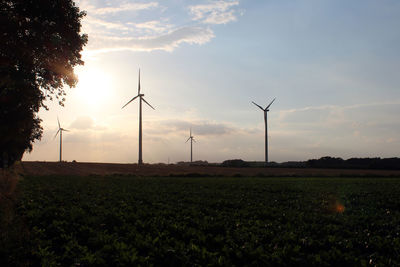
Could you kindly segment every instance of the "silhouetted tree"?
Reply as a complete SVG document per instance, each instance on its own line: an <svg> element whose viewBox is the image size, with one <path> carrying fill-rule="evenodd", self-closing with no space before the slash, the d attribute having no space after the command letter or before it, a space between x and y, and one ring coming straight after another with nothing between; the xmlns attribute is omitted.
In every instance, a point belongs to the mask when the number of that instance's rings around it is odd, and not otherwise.
<svg viewBox="0 0 400 267"><path fill-rule="evenodd" d="M319 168L343 168L345 164L345 162L342 158L338 158L326 156L319 159L316 159L308 160L306 164L308 166L306 167Z"/></svg>
<svg viewBox="0 0 400 267"><path fill-rule="evenodd" d="M83 64L80 53L87 42L87 35L81 33L81 19L85 16L85 12L81 12L72 0L0 0L0 166L10 165L16 160L20 160L25 150L31 151L33 142L40 139L42 135L41 121L36 114L42 106L47 109L43 100L56 98L59 104L63 105L66 93L63 85L74 87L77 81L73 71L74 66Z"/></svg>

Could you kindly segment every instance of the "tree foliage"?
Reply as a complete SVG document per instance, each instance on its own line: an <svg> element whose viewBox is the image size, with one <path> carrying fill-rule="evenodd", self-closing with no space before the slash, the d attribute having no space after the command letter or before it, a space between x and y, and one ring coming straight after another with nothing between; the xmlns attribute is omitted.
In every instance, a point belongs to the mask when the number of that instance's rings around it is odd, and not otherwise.
<svg viewBox="0 0 400 267"><path fill-rule="evenodd" d="M85 12L80 11L72 0L0 0L0 126L0 165L3 166L6 162L10 164L21 158L25 150L31 151L33 142L40 139L42 135L41 121L37 114L41 107L46 108L44 101L55 98L61 106L64 102L66 94L64 84L74 88L77 80L73 70L74 66L83 64L80 53L87 42L87 35L81 33L81 19L85 16Z"/></svg>
<svg viewBox="0 0 400 267"><path fill-rule="evenodd" d="M317 168L323 168L344 169L377 169L396 170L400 169L400 158L352 158L345 160L338 158L326 156L319 159L311 159L306 162L306 167Z"/></svg>

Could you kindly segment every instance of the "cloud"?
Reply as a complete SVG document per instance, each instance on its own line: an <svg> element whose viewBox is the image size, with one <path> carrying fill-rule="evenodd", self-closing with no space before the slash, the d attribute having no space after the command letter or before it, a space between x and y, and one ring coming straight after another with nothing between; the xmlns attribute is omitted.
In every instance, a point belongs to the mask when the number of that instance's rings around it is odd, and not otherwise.
<svg viewBox="0 0 400 267"><path fill-rule="evenodd" d="M83 19L83 31L89 35L89 42L85 50L85 54L91 54L102 53L125 50L134 51L147 51L160 50L170 52L184 44L197 45L205 44L215 37L214 32L209 26L217 24L225 24L237 20L237 16L238 12L236 8L239 4L239 0L233 1L220 0L218 1L209 1L204 4L192 5L182 9L187 14L180 14L178 19L171 14L176 14L180 10L173 10L172 5L168 6L162 6L157 2L128 3L119 1L113 2L108 5L101 5L97 2L90 2L86 0L81 0L77 2L82 10L87 10L88 15ZM152 9L151 12L141 13L141 12Z"/></svg>
<svg viewBox="0 0 400 267"><path fill-rule="evenodd" d="M129 50L134 51L148 51L157 50L172 51L181 44L185 43L190 44L204 44L214 37L213 31L209 29L200 27L183 27L171 31L166 34L157 36L136 38L130 37L97 36L92 36L93 42L90 48L93 53L101 53L113 51Z"/></svg>
<svg viewBox="0 0 400 267"><path fill-rule="evenodd" d="M212 1L207 4L195 5L188 7L189 11L193 16L193 20L200 21L206 24L226 24L237 19L236 11L232 8L239 5L239 1L227 1L221 0L219 1Z"/></svg>
<svg viewBox="0 0 400 267"><path fill-rule="evenodd" d="M159 7L157 2L150 2L148 3L126 3L116 7L106 7L100 8L94 9L96 8L89 8L88 12L99 15L112 14L119 13L117 12L136 11L145 10L147 9Z"/></svg>
<svg viewBox="0 0 400 267"><path fill-rule="evenodd" d="M72 129L76 129L83 130L90 129L94 126L94 122L92 118L87 116L77 117L71 124L70 127Z"/></svg>
<svg viewBox="0 0 400 267"><path fill-rule="evenodd" d="M128 31L133 30L133 29L121 23L108 21L91 16L87 16L85 19L86 27L90 31L94 33L97 32L92 28L96 27L105 30L103 29L109 30Z"/></svg>
<svg viewBox="0 0 400 267"><path fill-rule="evenodd" d="M335 127L339 124L350 121L354 124L358 124L361 122L378 122L384 115L387 122L389 120L392 122L397 120L396 116L390 116L387 114L397 114L400 110L400 101L393 101L391 102L380 102L348 105L346 106L332 105L314 106L295 109L283 110L279 112L278 119L280 123L289 123L304 124L308 122L310 123L322 125L331 125ZM357 118L357 122L356 122L351 118Z"/></svg>
<svg viewBox="0 0 400 267"><path fill-rule="evenodd" d="M218 136L230 134L240 131L240 129L233 125L226 123L217 122L205 120L199 120L191 121L185 120L174 119L170 120L165 120L148 122L148 128L147 132L154 136L159 136L188 135L191 128L193 135L198 136Z"/></svg>
<svg viewBox="0 0 400 267"><path fill-rule="evenodd" d="M222 123L210 121L195 121L193 122L176 120L174 121L170 121L166 122L166 123L169 127L174 128L179 131L183 131L186 132L191 128L192 128L192 132L193 134L206 136L207 135L223 135L231 133L232 133L237 130L232 126L225 123Z"/></svg>
<svg viewBox="0 0 400 267"><path fill-rule="evenodd" d="M93 45L94 42L96 46L102 44L98 42L99 36L106 39L112 37L127 38L136 39L144 38L155 37L166 34L175 28L174 26L166 21L155 20L145 21L140 23L128 22L124 23L120 22L112 22L102 19L91 16L87 16L85 19L85 32L88 32L90 37L89 41L89 45Z"/></svg>
<svg viewBox="0 0 400 267"><path fill-rule="evenodd" d="M78 131L73 131L64 137L64 141L71 143L85 143L83 144L95 143L101 145L112 143L113 144L118 142L115 141L125 141L129 138L123 133L112 130L94 131L90 129L81 129Z"/></svg>
<svg viewBox="0 0 400 267"><path fill-rule="evenodd" d="M400 101L393 101L391 102L381 102L349 105L345 106L331 105L308 107L279 111L271 114L269 123L270 127L270 131L271 149L276 149L276 153L283 155L291 155L291 159L301 159L313 157L320 157L328 154L332 156L339 156L343 158L373 156L390 157L396 155L400 144L398 136L400 129L400 123L397 117L400 112ZM263 129L260 126L260 134Z"/></svg>
<svg viewBox="0 0 400 267"><path fill-rule="evenodd" d="M156 20L150 20L152 21L148 21L141 23L128 23L126 24L131 25L134 27L138 30L142 30L143 31L147 34L158 33L158 34L163 33L171 29L173 26L172 24L168 24L168 23Z"/></svg>
<svg viewBox="0 0 400 267"><path fill-rule="evenodd" d="M94 120L91 117L87 116L81 116L77 118L70 124L69 128L71 129L80 130L88 130L103 131L107 128L103 126L96 125Z"/></svg>

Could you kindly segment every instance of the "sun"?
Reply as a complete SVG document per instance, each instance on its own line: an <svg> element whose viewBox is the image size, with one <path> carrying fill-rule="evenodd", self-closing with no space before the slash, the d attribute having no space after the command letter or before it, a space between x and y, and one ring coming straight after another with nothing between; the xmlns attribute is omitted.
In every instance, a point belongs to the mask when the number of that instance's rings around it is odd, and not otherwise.
<svg viewBox="0 0 400 267"><path fill-rule="evenodd" d="M110 96L112 91L112 87L111 76L104 71L100 69L96 68L88 68L80 71L77 75L78 75L77 94L80 99L88 105L92 107L97 107L107 101Z"/></svg>

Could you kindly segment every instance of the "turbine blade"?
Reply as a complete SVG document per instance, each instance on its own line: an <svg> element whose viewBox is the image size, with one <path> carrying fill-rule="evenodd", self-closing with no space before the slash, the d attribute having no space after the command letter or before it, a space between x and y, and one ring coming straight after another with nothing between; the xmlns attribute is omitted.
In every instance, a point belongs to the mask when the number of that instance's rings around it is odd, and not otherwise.
<svg viewBox="0 0 400 267"><path fill-rule="evenodd" d="M264 111L264 109L259 105L252 101L252 103L258 107L262 110Z"/></svg>
<svg viewBox="0 0 400 267"><path fill-rule="evenodd" d="M61 129L64 131L69 132L69 130L65 129Z"/></svg>
<svg viewBox="0 0 400 267"><path fill-rule="evenodd" d="M57 115L57 119L59 128L61 128L58 116Z"/></svg>
<svg viewBox="0 0 400 267"><path fill-rule="evenodd" d="M138 86L138 96L140 93L141 88L140 83L140 67L139 69L139 73Z"/></svg>
<svg viewBox="0 0 400 267"><path fill-rule="evenodd" d="M155 110L155 108L148 103L144 98L141 98L143 101L153 109Z"/></svg>
<svg viewBox="0 0 400 267"><path fill-rule="evenodd" d="M196 144L196 141L193 137L192 139Z"/></svg>
<svg viewBox="0 0 400 267"><path fill-rule="evenodd" d="M190 128L190 136L192 136L192 128Z"/></svg>
<svg viewBox="0 0 400 267"><path fill-rule="evenodd" d="M190 140L190 136L186 141L185 143L186 143Z"/></svg>
<svg viewBox="0 0 400 267"><path fill-rule="evenodd" d="M138 95L133 98L120 109L122 109L130 103L135 99L140 96Z"/></svg>
<svg viewBox="0 0 400 267"><path fill-rule="evenodd" d="M60 128L59 128L55 135L53 139L54 140L58 134L60 130Z"/></svg>
<svg viewBox="0 0 400 267"><path fill-rule="evenodd" d="M266 107L266 110L270 107L275 100L277 98L274 98L270 104Z"/></svg>

